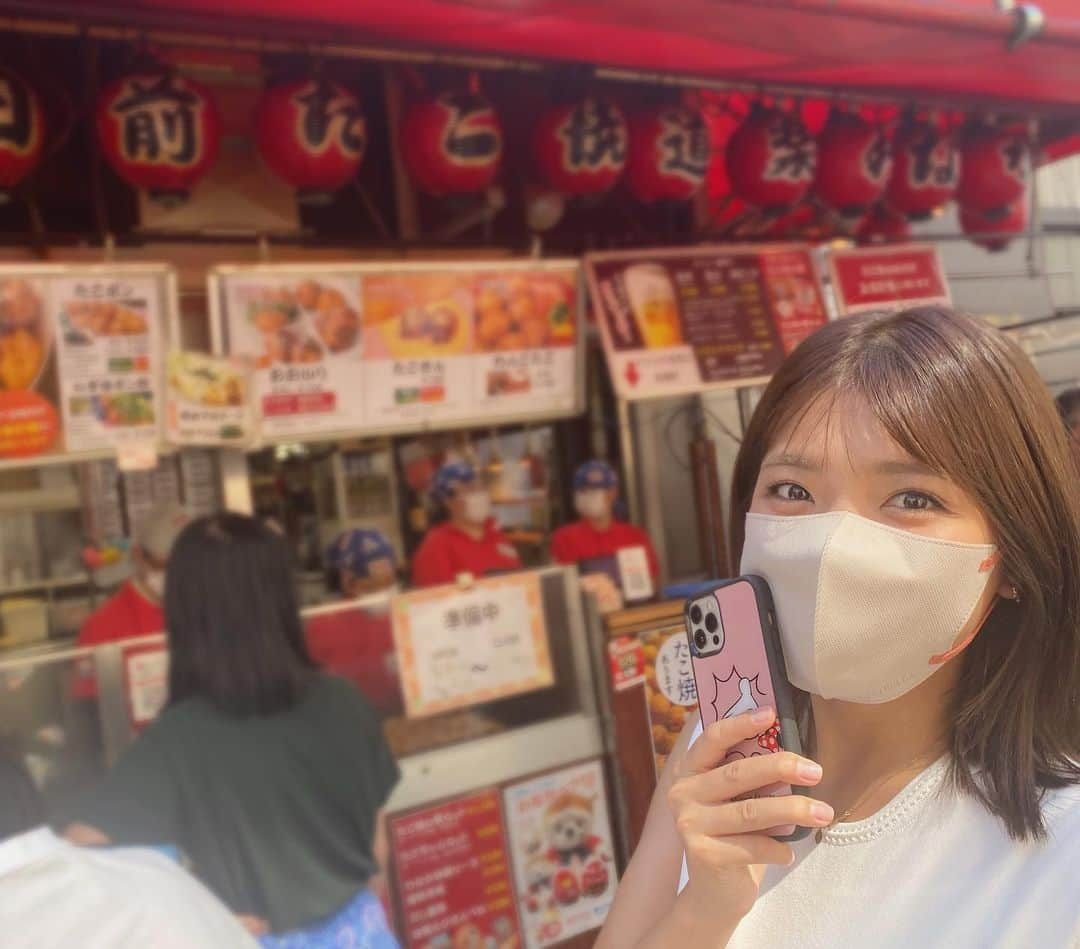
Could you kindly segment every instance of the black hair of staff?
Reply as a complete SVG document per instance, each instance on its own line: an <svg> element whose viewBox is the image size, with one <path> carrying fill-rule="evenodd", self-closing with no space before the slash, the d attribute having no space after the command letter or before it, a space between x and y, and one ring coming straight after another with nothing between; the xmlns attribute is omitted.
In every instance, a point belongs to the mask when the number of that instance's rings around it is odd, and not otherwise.
<svg viewBox="0 0 1080 949"><path fill-rule="evenodd" d="M194 872L237 914L266 920L274 933L290 932L329 920L361 893L380 869L379 814L399 776L374 712L355 686L321 672L307 654L286 544L278 532L251 517L226 513L195 521L179 537L170 562L164 600L170 652L169 701L158 719L128 750L76 816L80 825L98 830L114 844L177 844L191 861Z"/></svg>

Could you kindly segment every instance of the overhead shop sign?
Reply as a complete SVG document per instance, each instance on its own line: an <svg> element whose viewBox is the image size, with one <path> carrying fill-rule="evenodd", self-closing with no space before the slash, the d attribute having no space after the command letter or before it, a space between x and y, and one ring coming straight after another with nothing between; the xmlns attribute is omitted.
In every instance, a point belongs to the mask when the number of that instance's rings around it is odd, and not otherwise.
<svg viewBox="0 0 1080 949"><path fill-rule="evenodd" d="M222 353L247 359L254 365L253 400L260 436L268 440L473 424L575 414L583 410L583 363L579 340L580 309L577 261L364 265L270 265L219 268L210 275L210 299Z"/></svg>
<svg viewBox="0 0 1080 949"><path fill-rule="evenodd" d="M800 341L828 320L809 246L788 244L768 246L740 245L601 253L585 257L591 297L601 332L611 378L619 398L633 400L745 385L766 380Z"/></svg>
<svg viewBox="0 0 1080 949"><path fill-rule="evenodd" d="M163 354L167 330L176 313L175 276L170 268L160 265L13 265L0 267L0 459L27 458L50 454L114 451L121 456L142 445L155 449L161 438Z"/></svg>
<svg viewBox="0 0 1080 949"><path fill-rule="evenodd" d="M862 312L889 310L929 304L949 304L951 299L943 268L936 248L928 245L905 245L891 247L830 250L827 257L835 297L840 315L849 315Z"/></svg>

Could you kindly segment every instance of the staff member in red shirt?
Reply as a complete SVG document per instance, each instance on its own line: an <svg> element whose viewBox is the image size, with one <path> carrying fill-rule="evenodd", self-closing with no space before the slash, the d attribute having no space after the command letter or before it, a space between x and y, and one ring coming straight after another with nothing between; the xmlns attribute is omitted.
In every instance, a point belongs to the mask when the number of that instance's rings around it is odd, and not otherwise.
<svg viewBox="0 0 1080 949"><path fill-rule="evenodd" d="M154 509L138 527L132 549L133 576L122 587L85 621L78 634L77 645L81 647L94 647L126 639L166 632L162 606L166 569L174 542L190 519L188 513L178 504L166 504ZM88 662L79 672L73 686L74 695L80 698L95 698L98 685Z"/></svg>
<svg viewBox="0 0 1080 949"><path fill-rule="evenodd" d="M618 497L618 479L612 467L604 461L593 460L581 465L575 473L573 480L575 507L581 518L556 530L551 539L552 558L559 564L569 565L616 556L617 552L624 549L643 548L650 572L655 582L659 575L658 564L650 538L644 530L634 525L616 520L614 516L614 506Z"/></svg>
<svg viewBox="0 0 1080 949"><path fill-rule="evenodd" d="M454 462L443 465L435 476L430 491L432 499L446 511L446 521L429 530L413 559L412 577L415 587L454 583L463 573L482 578L489 573L521 569L521 561L512 543L499 529L491 513L491 497L478 480L472 467L466 463Z"/></svg>

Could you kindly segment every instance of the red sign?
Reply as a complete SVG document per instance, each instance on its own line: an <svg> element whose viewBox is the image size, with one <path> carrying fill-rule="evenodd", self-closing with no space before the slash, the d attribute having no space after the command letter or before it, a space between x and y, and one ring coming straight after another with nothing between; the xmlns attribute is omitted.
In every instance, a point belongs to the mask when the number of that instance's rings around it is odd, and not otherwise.
<svg viewBox="0 0 1080 949"><path fill-rule="evenodd" d="M34 392L25 390L0 392L0 458L24 458L42 454L53 448L57 441L60 429L59 417L55 407L50 401Z"/></svg>
<svg viewBox="0 0 1080 949"><path fill-rule="evenodd" d="M620 398L633 399L692 393L707 389L742 385L766 380L795 346L828 319L808 247L795 245L702 247L689 250L628 251L589 255L587 270L605 345L608 367Z"/></svg>
<svg viewBox="0 0 1080 949"><path fill-rule="evenodd" d="M507 949L521 944L500 796L497 790L490 790L390 819L394 858L395 887L402 911L404 940L408 949L426 949L443 946L488 946Z"/></svg>
<svg viewBox="0 0 1080 949"><path fill-rule="evenodd" d="M935 248L929 246L907 245L901 247L869 248L831 251L829 258L835 294L841 315L873 310L892 309L922 304L949 303L951 299L942 267Z"/></svg>
<svg viewBox="0 0 1080 949"><path fill-rule="evenodd" d="M635 636L622 636L608 643L610 673L613 687L617 692L630 687L642 681L645 675L645 655L640 641Z"/></svg>

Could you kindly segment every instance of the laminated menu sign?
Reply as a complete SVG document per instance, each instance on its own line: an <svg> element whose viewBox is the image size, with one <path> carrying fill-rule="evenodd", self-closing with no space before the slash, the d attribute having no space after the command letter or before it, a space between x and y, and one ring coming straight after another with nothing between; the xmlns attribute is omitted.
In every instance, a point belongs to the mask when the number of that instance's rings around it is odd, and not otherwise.
<svg viewBox="0 0 1080 949"><path fill-rule="evenodd" d="M839 311L843 316L860 312L929 304L948 304L951 298L937 249L929 245L902 245L888 247L833 250L828 253L829 267Z"/></svg>
<svg viewBox="0 0 1080 949"><path fill-rule="evenodd" d="M499 791L492 789L392 818L390 823L396 891L402 909L404 942L408 949L456 949L461 946L479 949L519 949L521 938L516 912Z"/></svg>
<svg viewBox="0 0 1080 949"><path fill-rule="evenodd" d="M809 249L803 245L747 246L602 253L587 256L586 266L613 382L621 398L638 399L743 384L770 376L793 347L828 320Z"/></svg>
<svg viewBox="0 0 1080 949"><path fill-rule="evenodd" d="M209 445L243 444L252 438L249 366L244 360L228 357L215 357L200 353L173 351L167 356L167 398L166 415L168 440L174 444Z"/></svg>
<svg viewBox="0 0 1080 949"><path fill-rule="evenodd" d="M525 943L531 949L553 945L601 927L611 906L617 884L610 822L601 762L592 761L555 771L505 788L504 801Z"/></svg>
<svg viewBox="0 0 1080 949"><path fill-rule="evenodd" d="M119 273L53 278L49 281L49 307L55 325L65 441L68 451L94 450L126 443L157 443L160 425L160 360L163 319L160 283L155 277Z"/></svg>
<svg viewBox="0 0 1080 949"><path fill-rule="evenodd" d="M254 398L264 434L270 437L336 431L362 427L365 418L363 388L359 383L363 345L360 320L360 283L357 275L344 272L322 272L316 277L293 271L278 273L258 271L230 273L223 280L224 326L230 355L250 358L255 366Z"/></svg>
<svg viewBox="0 0 1080 949"><path fill-rule="evenodd" d="M393 617L395 644L407 714L414 718L488 702L553 685L554 674L537 575L519 574L484 580L467 590L447 587L410 593L393 599Z"/></svg>
<svg viewBox="0 0 1080 949"><path fill-rule="evenodd" d="M124 681L130 722L133 730L140 731L156 719L168 697L169 652L161 642L128 645L123 650Z"/></svg>

